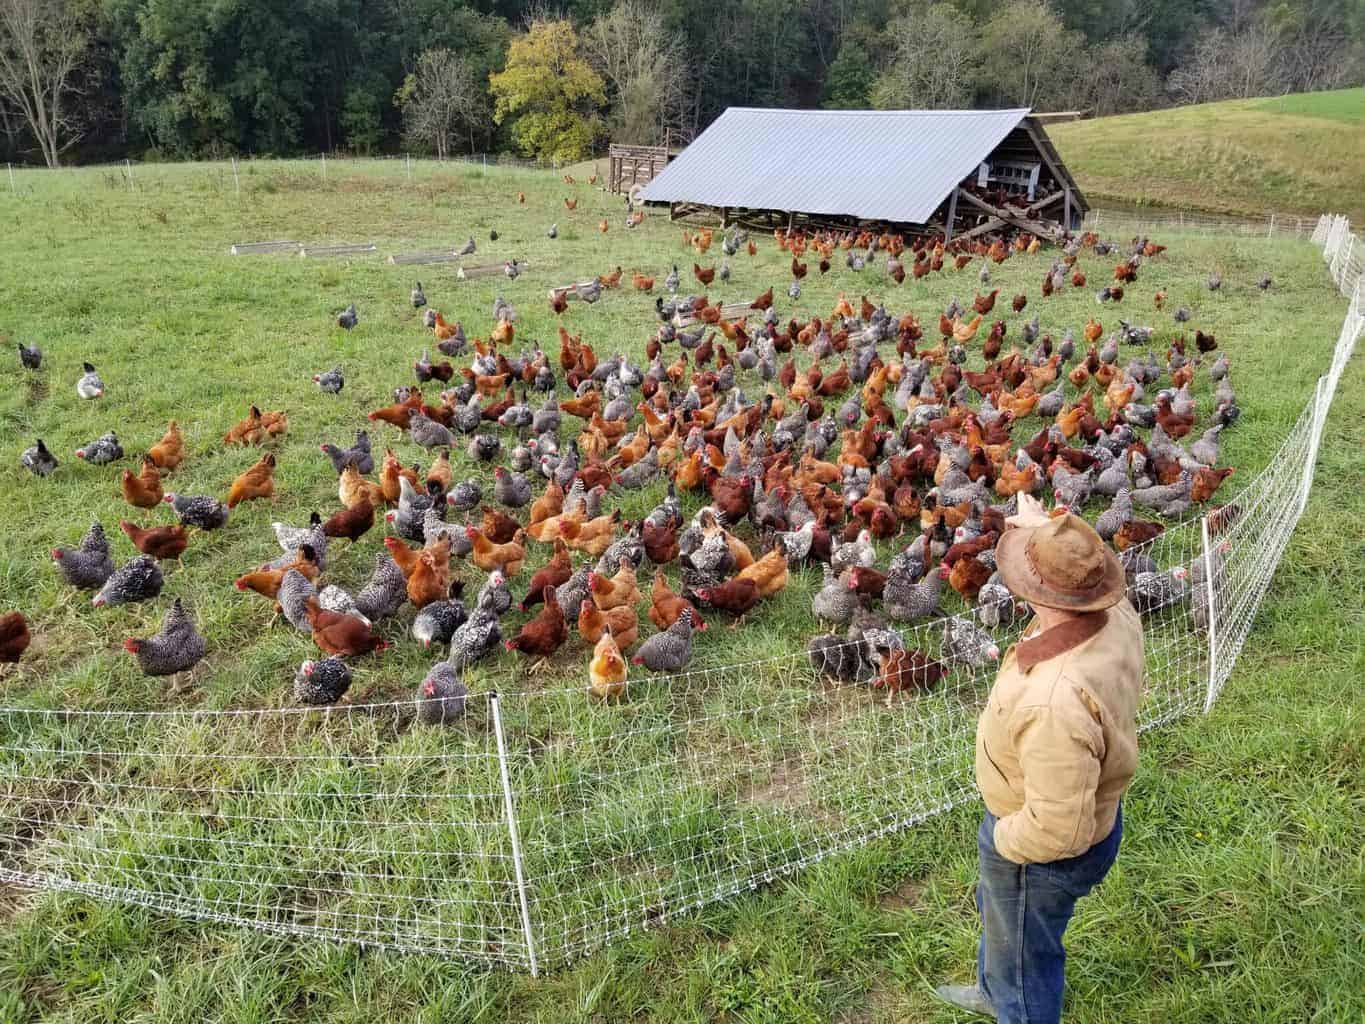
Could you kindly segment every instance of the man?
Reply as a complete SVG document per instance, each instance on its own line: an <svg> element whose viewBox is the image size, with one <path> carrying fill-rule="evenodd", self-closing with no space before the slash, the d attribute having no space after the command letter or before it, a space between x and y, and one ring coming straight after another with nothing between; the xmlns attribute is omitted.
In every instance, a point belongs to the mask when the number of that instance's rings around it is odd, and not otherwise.
<svg viewBox="0 0 1365 1024"><path fill-rule="evenodd" d="M1144 663L1141 622L1127 601L1123 565L1087 523L1066 511L1049 517L1037 501L1021 495L1020 514L1010 519L996 550L998 570L1009 591L1032 607L1035 615L1020 642L1007 653L977 727L976 778L987 809L978 837L980 875L976 899L982 923L977 986L940 986L939 996L960 1008L1010 1024L1056 1024L1061 1018L1065 960L1063 937L1077 900L1098 885L1115 861L1122 833L1121 797L1137 766L1136 711L1141 694Z"/></svg>

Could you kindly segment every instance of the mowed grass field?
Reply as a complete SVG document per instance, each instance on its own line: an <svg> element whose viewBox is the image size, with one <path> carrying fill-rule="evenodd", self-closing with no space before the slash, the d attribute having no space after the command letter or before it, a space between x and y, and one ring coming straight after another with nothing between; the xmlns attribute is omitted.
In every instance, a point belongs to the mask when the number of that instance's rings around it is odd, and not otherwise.
<svg viewBox="0 0 1365 1024"><path fill-rule="evenodd" d="M276 551L268 523L335 507L335 478L317 443L347 443L429 342L406 298L419 273L432 303L475 335L487 334L496 293L518 307L518 340L558 350L545 288L622 266L660 276L694 258L662 215L627 233L619 200L543 173L420 166L409 183L402 164L329 165L325 182L316 163L243 166L240 196L226 165L134 169L134 187L109 171L20 175L20 195L5 198L0 287L7 300L0 333L44 348L49 359L37 382L10 360L0 372L0 403L6 458L0 469L0 607L22 607L37 627L32 657L2 681L4 702L87 709L270 708L287 704L293 668L313 651L306 637L268 624L269 606L230 587L232 578ZM1147 736L1119 870L1084 908L1072 934L1074 1020L1344 1020L1359 1015L1361 871L1360 708L1362 394L1355 366L1343 377L1311 503L1251 642L1214 713ZM375 1019L953 1020L927 996L926 981L970 975L975 813L965 809L811 869L792 880L610 946L579 966L539 981L428 957L389 954L172 920L135 908L1 889L0 1019L337 1020ZM1176 327L1149 300L1161 286L1229 351L1244 418L1225 438L1225 462L1252 476L1293 422L1327 361L1345 307L1308 244L1174 237L1167 255L1148 264L1122 307L1097 308L1091 287L1040 301L1037 286L1052 254L1012 259L993 271L1012 336L1035 311L1054 336L1090 317L1158 324L1161 349ZM116 468L81 465L73 448L115 428L131 458L157 439L171 416L184 426L192 458L172 479L177 491L219 494L259 453L221 448L221 435L253 403L289 411L292 430L279 449L278 501L241 506L226 530L197 538L157 603L98 611L59 582L48 551L77 542L94 514L109 530L117 562L132 552L114 524L129 512L118 497ZM916 313L929 328L952 295L971 301L977 268L898 287L875 269L808 277L798 303L785 299L787 257L758 233L759 256L733 258L734 279L712 298L747 299L773 285L782 317L827 314L841 291ZM226 255L232 240L375 241L383 253L457 245L470 233L480 242L478 261L528 260L523 278L455 282L451 269ZM808 610L819 574L807 570L736 633L719 628L698 639L699 666L781 655L816 631ZM209 641L209 658L175 689L141 675L120 641L156 630L170 596L185 596ZM603 355L623 350L638 360L655 322L650 299L624 290L563 318ZM353 700L405 699L434 659L410 641L357 667ZM473 689L524 687L521 662L504 653L468 673ZM370 573L378 530L349 553L335 549L335 581L355 586ZM64 466L43 482L18 469L17 454L42 435ZM97 365L109 389L101 403L80 403L72 387L84 359ZM573 644L551 662L554 682L582 682L587 653ZM347 372L341 396L320 395L310 376L338 364ZM659 483L622 501L626 516L642 514L662 493ZM333 326L334 312L354 300L362 323L349 334ZM417 449L382 427L371 435L411 461ZM1031 296L1024 315L1009 314L1006 300L1017 291ZM1097 287L1113 261L1082 260ZM1217 267L1227 283L1212 296L1202 282ZM1266 271L1276 284L1264 295L1253 284Z"/></svg>
<svg viewBox="0 0 1365 1024"><path fill-rule="evenodd" d="M1242 216L1263 217L1273 212L1314 217L1324 209L1339 210L1358 222L1365 217L1365 88L1351 89L1195 105L1053 125L1047 129L1089 200L1173 206Z"/></svg>

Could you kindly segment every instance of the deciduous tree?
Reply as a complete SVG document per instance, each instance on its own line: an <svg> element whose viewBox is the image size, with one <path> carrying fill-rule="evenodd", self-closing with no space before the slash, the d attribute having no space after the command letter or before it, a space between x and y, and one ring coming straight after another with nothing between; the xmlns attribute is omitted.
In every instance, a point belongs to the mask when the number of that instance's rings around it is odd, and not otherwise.
<svg viewBox="0 0 1365 1024"><path fill-rule="evenodd" d="M81 14L73 0L0 0L0 92L26 123L39 146L47 167L59 167L61 154L79 140L83 126L75 101L79 86L78 75L90 42Z"/></svg>
<svg viewBox="0 0 1365 1024"><path fill-rule="evenodd" d="M602 78L581 53L577 34L568 19L534 21L526 34L512 41L504 70L490 75L489 84L495 101L494 120L499 124L512 117L512 133L522 152L542 160L574 161L587 154L600 129L599 109L606 103L605 85Z"/></svg>
<svg viewBox="0 0 1365 1024"><path fill-rule="evenodd" d="M413 142L431 149L443 160L447 157L455 140L462 134L468 133L471 153L474 148L474 133L488 123L488 115L485 94L471 70L461 57L447 49L434 49L421 54L413 72L408 75L394 98L403 113L406 136Z"/></svg>
<svg viewBox="0 0 1365 1024"><path fill-rule="evenodd" d="M892 49L891 60L872 88L872 103L880 109L921 108L958 108L971 106L978 72L977 33L972 20L947 3L933 5L922 12L897 19L888 26L887 37Z"/></svg>

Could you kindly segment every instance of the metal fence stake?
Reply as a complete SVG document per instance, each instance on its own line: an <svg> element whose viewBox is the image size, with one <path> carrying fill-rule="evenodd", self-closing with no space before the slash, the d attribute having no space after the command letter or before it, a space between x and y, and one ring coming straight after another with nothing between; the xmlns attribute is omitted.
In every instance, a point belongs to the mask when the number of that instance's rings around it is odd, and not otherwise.
<svg viewBox="0 0 1365 1024"><path fill-rule="evenodd" d="M490 703L495 732L507 821L513 857L515 877L518 890L520 909L531 975L536 978L539 972L524 875L522 854L508 767L499 696L495 690L490 695Z"/></svg>
<svg viewBox="0 0 1365 1024"><path fill-rule="evenodd" d="M240 196L240 185L237 160L234 154L231 159L236 194Z"/></svg>
<svg viewBox="0 0 1365 1024"><path fill-rule="evenodd" d="M134 184L133 181L133 174L130 159L125 158L125 165L128 178L128 182L129 192L133 191Z"/></svg>
<svg viewBox="0 0 1365 1024"><path fill-rule="evenodd" d="M11 184L11 192L17 192L14 173L12 163L7 164L10 184Z"/></svg>
<svg viewBox="0 0 1365 1024"><path fill-rule="evenodd" d="M325 181L327 176L326 165L326 155L324 151L321 155L321 171L323 180Z"/></svg>

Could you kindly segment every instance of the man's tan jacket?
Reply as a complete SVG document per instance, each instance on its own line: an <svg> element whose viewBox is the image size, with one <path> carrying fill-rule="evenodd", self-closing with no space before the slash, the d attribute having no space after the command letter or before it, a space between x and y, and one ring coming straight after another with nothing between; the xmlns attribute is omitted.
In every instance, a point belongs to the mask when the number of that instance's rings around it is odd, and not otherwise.
<svg viewBox="0 0 1365 1024"><path fill-rule="evenodd" d="M1119 801L1134 773L1137 759L1136 711L1142 692L1144 661L1141 619L1126 599L1106 611L1088 614L1033 636L1028 635L1007 653L977 727L976 778L987 808L997 819L993 841L1000 856L1018 863L1042 863L1077 856L1108 836L1114 825Z"/></svg>

